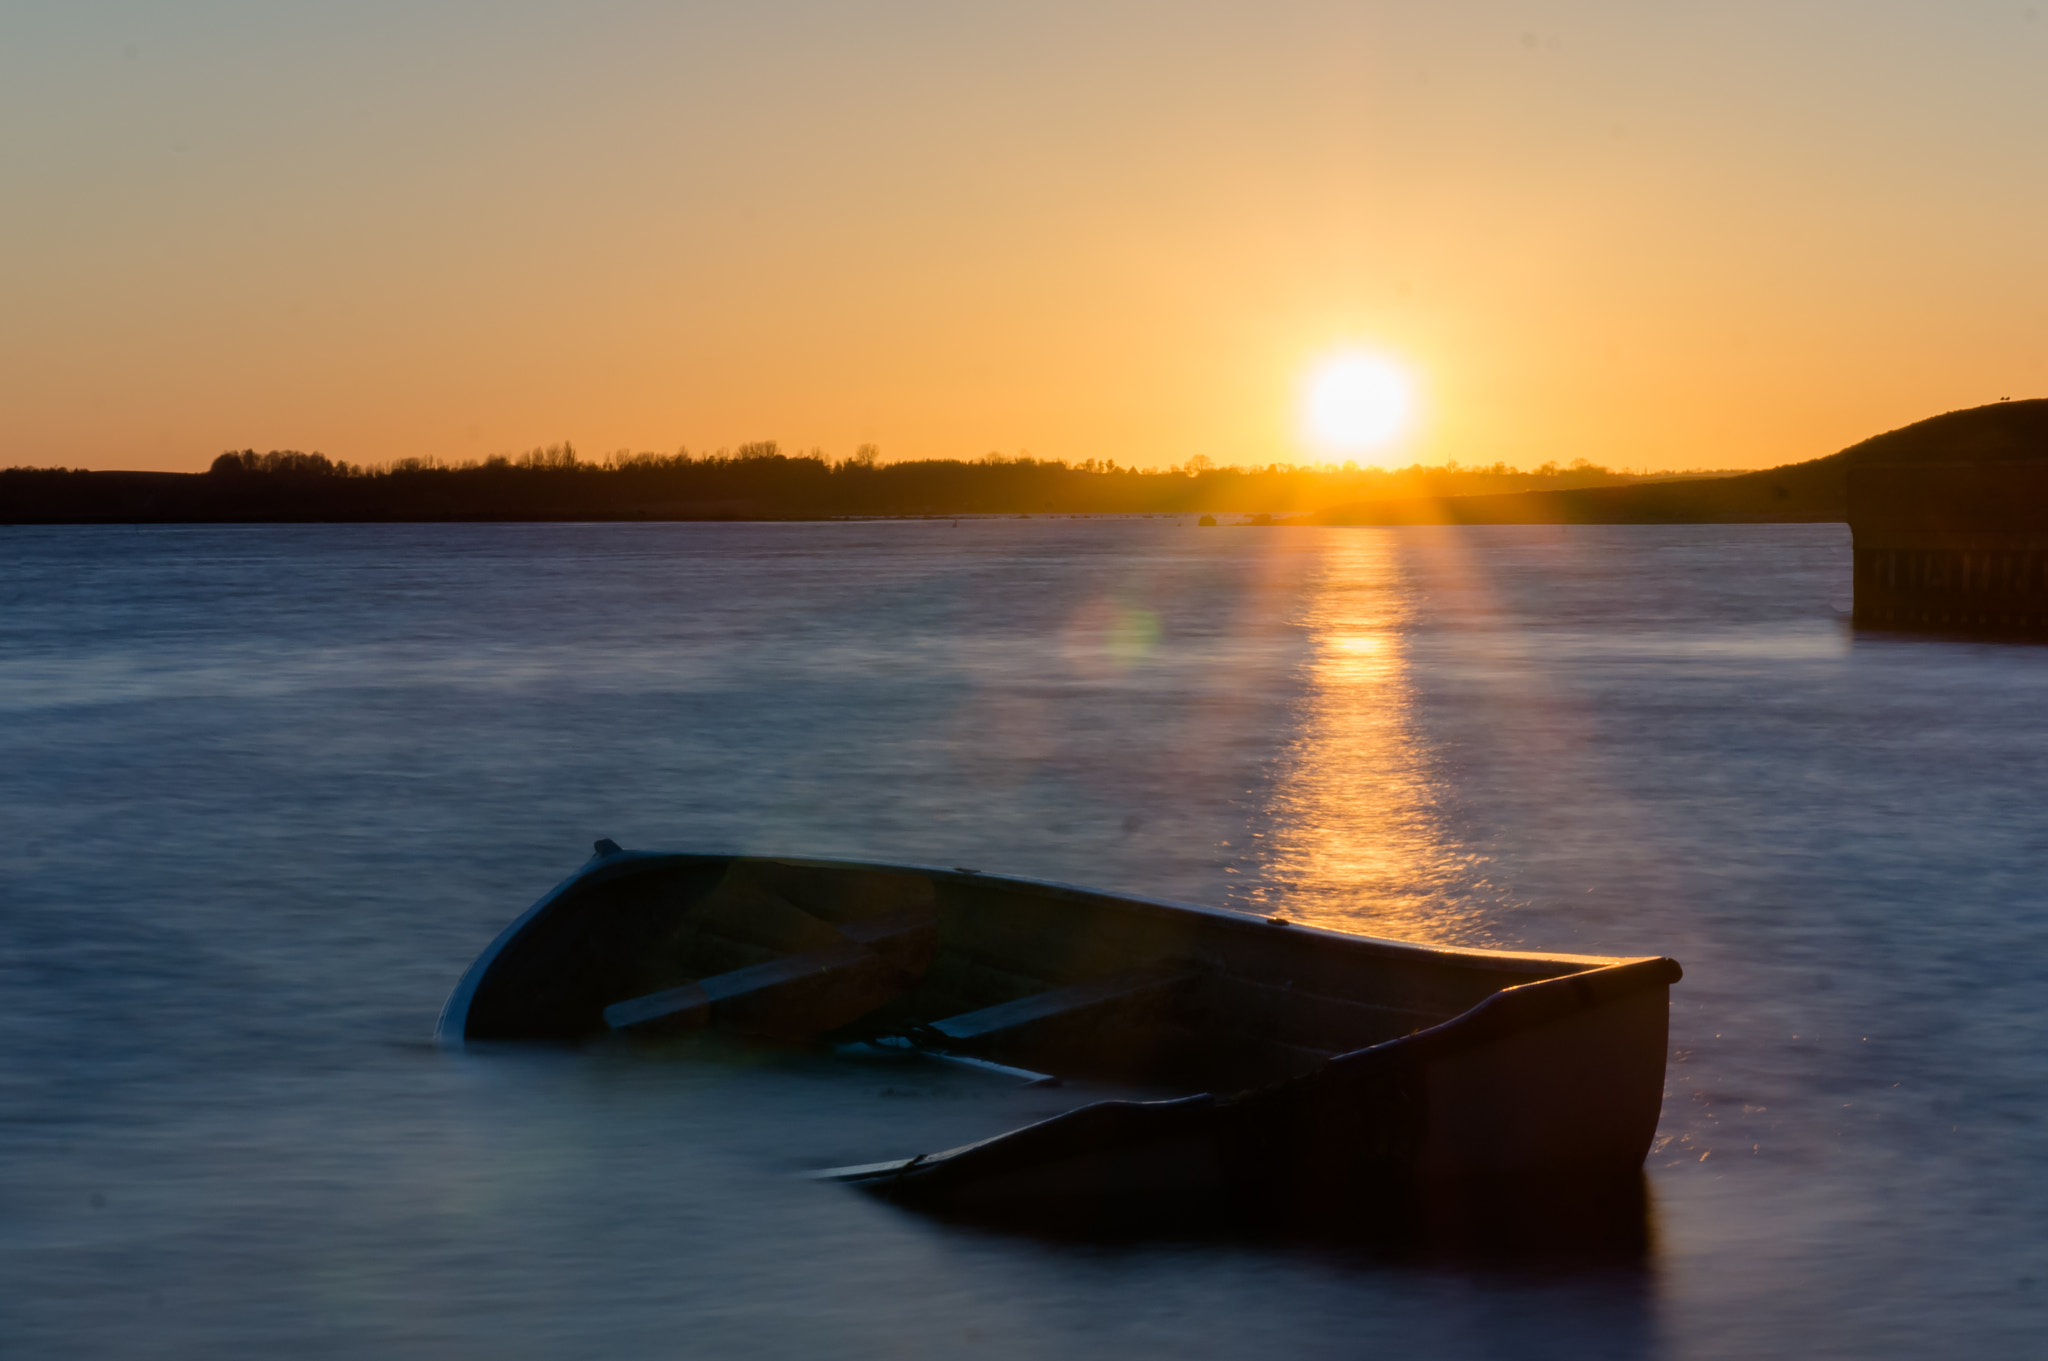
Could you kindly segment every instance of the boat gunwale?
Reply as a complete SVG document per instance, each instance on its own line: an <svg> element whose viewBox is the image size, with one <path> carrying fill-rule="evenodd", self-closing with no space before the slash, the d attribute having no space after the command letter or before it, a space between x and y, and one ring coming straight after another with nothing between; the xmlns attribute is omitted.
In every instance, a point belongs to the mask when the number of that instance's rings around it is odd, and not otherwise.
<svg viewBox="0 0 2048 1361"><path fill-rule="evenodd" d="M435 1028L434 1042L449 1049L465 1046L468 1013L478 987L505 950L573 889L656 868L659 862L681 863L711 861L768 863L815 869L918 874L959 885L994 884L1092 906L1138 909L1152 916L1193 913L1227 929L1263 933L1280 930L1327 945L1379 957L1520 975L1544 974L1547 966L1567 966L1548 977L1623 964L1647 962L1664 956L1614 956L1498 950L1444 945L1365 935L1288 919L1146 895L1118 893L1059 882L967 868L842 858L727 851L643 851L619 849L595 854L502 929L466 969L444 1003Z"/></svg>

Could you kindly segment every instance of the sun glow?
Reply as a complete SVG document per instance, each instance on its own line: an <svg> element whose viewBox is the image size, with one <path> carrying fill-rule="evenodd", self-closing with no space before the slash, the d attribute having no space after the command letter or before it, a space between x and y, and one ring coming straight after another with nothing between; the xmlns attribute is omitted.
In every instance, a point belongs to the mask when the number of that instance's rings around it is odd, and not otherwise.
<svg viewBox="0 0 2048 1361"><path fill-rule="evenodd" d="M1329 356L1314 369L1305 387L1302 413L1304 434L1311 444L1330 453L1361 453L1383 447L1409 429L1414 413L1413 385L1408 373L1395 363L1372 353L1352 351Z"/></svg>

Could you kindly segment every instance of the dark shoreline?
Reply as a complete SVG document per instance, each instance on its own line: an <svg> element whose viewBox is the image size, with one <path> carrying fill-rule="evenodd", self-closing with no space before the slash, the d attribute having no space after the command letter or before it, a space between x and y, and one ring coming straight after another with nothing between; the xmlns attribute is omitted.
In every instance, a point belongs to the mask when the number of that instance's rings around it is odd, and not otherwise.
<svg viewBox="0 0 2048 1361"><path fill-rule="evenodd" d="M772 445L751 446L735 456L630 458L614 464L579 463L566 447L541 460L451 467L410 462L372 472L304 454L225 454L208 473L113 472L24 468L0 470L0 524L815 521L855 518L949 518L966 515L1263 515L1276 525L1817 523L1848 520L1850 471L1867 466L2004 464L2048 461L2048 398L1953 411L1883 434L1823 458L1755 472L1681 479L1634 477L1591 467L1521 473L1503 466L1344 473L1283 467L1148 471L1017 458L882 464L784 456Z"/></svg>
<svg viewBox="0 0 2048 1361"><path fill-rule="evenodd" d="M786 456L772 450L724 456L603 463L495 463L454 468L414 465L367 471L304 454L226 455L207 473L117 472L21 468L0 471L0 523L304 523L612 521L821 521L861 518L1076 515L1298 515L1355 499L1363 490L1441 500L1472 492L1638 481L1597 467L1520 473L1506 468L1343 472L1289 468L1144 471L1021 460L943 461L881 465Z"/></svg>

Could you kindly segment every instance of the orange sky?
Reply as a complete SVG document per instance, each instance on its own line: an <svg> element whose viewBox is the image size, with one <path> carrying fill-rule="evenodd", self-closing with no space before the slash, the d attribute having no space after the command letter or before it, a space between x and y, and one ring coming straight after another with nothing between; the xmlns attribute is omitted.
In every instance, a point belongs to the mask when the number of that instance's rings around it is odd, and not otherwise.
<svg viewBox="0 0 2048 1361"><path fill-rule="evenodd" d="M476 457L571 439L582 451L705 449L763 438L839 456L872 441L890 458L1016 453L1137 463L1307 461L1294 409L1305 369L1332 346L1364 343L1412 366L1424 418L1382 462L1591 460L1651 468L1757 466L1814 456L1934 412L2048 389L2048 24L2030 4L1256 3L579 3L191 1L11 7L0 15L0 464L198 468L227 447L316 449L352 461Z"/></svg>

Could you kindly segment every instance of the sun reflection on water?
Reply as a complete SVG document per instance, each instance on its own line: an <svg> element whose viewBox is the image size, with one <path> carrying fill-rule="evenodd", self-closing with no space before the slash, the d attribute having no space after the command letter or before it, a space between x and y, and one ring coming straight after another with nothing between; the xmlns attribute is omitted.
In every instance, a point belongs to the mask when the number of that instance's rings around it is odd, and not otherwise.
<svg viewBox="0 0 2048 1361"><path fill-rule="evenodd" d="M1320 925L1407 939L1471 941L1480 909L1471 894L1476 860L1446 834L1439 805L1443 785L1416 725L1408 636L1415 607L1395 534L1367 530L1329 533L1315 580L1305 594L1302 624L1312 638L1307 715L1285 759L1267 814L1265 883L1249 895L1257 909Z"/></svg>

